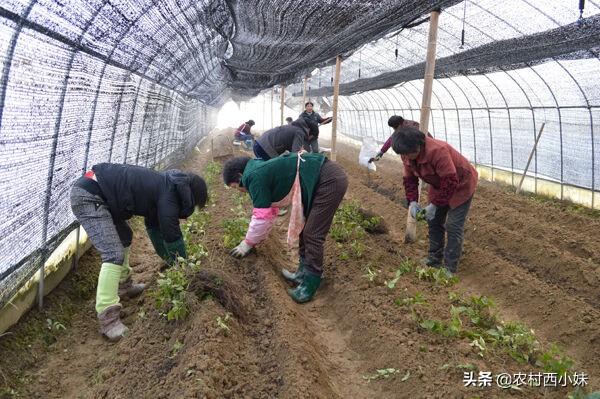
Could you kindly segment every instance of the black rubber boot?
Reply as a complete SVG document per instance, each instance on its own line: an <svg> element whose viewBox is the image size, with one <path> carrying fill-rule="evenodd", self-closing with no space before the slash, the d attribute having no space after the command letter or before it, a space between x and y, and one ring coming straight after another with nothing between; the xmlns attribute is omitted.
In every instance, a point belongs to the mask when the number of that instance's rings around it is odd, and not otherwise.
<svg viewBox="0 0 600 399"><path fill-rule="evenodd" d="M305 271L304 277L302 283L294 289L288 289L288 294L298 303L304 303L310 301L314 296L320 285L322 279L321 275L314 274L307 271Z"/></svg>
<svg viewBox="0 0 600 399"><path fill-rule="evenodd" d="M441 261L439 260L428 257L427 258L423 258L420 263L426 266L436 268L440 268L442 265Z"/></svg>
<svg viewBox="0 0 600 399"><path fill-rule="evenodd" d="M300 260L297 270L294 272L290 272L290 271L286 269L282 269L281 273L284 278L288 281L295 284L301 284L303 280L305 273L305 268L304 264L302 260Z"/></svg>

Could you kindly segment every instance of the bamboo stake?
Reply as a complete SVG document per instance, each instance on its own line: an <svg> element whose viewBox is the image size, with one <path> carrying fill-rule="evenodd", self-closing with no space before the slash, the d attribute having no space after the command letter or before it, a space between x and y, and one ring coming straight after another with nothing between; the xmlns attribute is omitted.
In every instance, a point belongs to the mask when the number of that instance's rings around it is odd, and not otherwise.
<svg viewBox="0 0 600 399"><path fill-rule="evenodd" d="M307 100L306 96L307 92L307 78L305 75L303 85L303 100L301 106L301 112L305 111L304 110L304 104L305 104Z"/></svg>
<svg viewBox="0 0 600 399"><path fill-rule="evenodd" d="M336 147L337 137L338 113L339 82L340 80L341 58L339 54L336 58L336 62L334 80L333 101L332 106L333 116L332 120L331 151L331 160L335 161L337 153Z"/></svg>
<svg viewBox="0 0 600 399"><path fill-rule="evenodd" d="M271 99L270 108L271 130L274 126L273 110L274 96L274 89L272 86L271 93Z"/></svg>
<svg viewBox="0 0 600 399"><path fill-rule="evenodd" d="M545 121L541 126L528 159L526 166L516 191L516 194L519 194L520 192L529 167L533 157L536 151L538 143L540 139L545 126Z"/></svg>
<svg viewBox="0 0 600 399"><path fill-rule="evenodd" d="M428 126L430 117L432 88L435 68L437 36L440 10L431 11L426 61L422 102L420 118L420 130L423 132L428 132ZM405 242L410 243L416 241L417 233L417 222L410 214L410 210L407 213L407 223L405 235ZM422 183L420 180L419 187L419 197L421 189Z"/></svg>

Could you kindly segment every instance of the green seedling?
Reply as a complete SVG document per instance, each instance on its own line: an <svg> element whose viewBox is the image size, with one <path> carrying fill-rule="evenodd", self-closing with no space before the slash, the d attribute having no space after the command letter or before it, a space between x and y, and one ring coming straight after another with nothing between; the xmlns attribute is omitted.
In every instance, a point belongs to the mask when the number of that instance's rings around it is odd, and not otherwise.
<svg viewBox="0 0 600 399"><path fill-rule="evenodd" d="M422 293L418 292L412 297L405 298L401 299L399 298L395 300L395 304L402 306L413 306L420 305L427 306L428 304L426 299Z"/></svg>
<svg viewBox="0 0 600 399"><path fill-rule="evenodd" d="M157 280L158 288L152 294L155 299L155 304L161 316L165 317L168 321L175 320L180 320L186 317L188 313L188 309L186 301L186 296L189 283L188 279L181 265L175 265L163 273L159 273L159 279Z"/></svg>
<svg viewBox="0 0 600 399"><path fill-rule="evenodd" d="M144 309L143 308L139 310L137 314L138 318L142 319L142 320L146 318L146 313Z"/></svg>
<svg viewBox="0 0 600 399"><path fill-rule="evenodd" d="M555 344L550 345L550 349L540 354L536 363L540 367L542 367L545 372L555 373L558 375L562 375L567 374L571 372L574 365L574 362L564 354L562 350Z"/></svg>
<svg viewBox="0 0 600 399"><path fill-rule="evenodd" d="M487 351L487 346L486 341L482 338L484 337L478 337L471 342L470 345L478 350L478 353L480 357L484 357L484 355Z"/></svg>
<svg viewBox="0 0 600 399"><path fill-rule="evenodd" d="M48 318L47 320L46 318L46 326L48 330L57 332L62 330L66 330L66 328L63 324L58 321L53 321L53 320Z"/></svg>
<svg viewBox="0 0 600 399"><path fill-rule="evenodd" d="M378 369L372 374L363 376L363 379L369 381L381 379L385 379L389 378L389 377L399 373L399 370L398 370L394 368L387 368L383 369Z"/></svg>
<svg viewBox="0 0 600 399"><path fill-rule="evenodd" d="M431 281L439 285L446 286L450 286L458 282L458 278L446 269L444 268L418 267L415 271L416 275L420 280Z"/></svg>
<svg viewBox="0 0 600 399"><path fill-rule="evenodd" d="M415 219L419 222L426 222L426 211L425 209L421 209L416 213L416 217Z"/></svg>
<svg viewBox="0 0 600 399"><path fill-rule="evenodd" d="M364 274L361 276L365 278L370 282L374 282L379 273L378 271L371 270L371 268L367 266L365 274Z"/></svg>
<svg viewBox="0 0 600 399"><path fill-rule="evenodd" d="M355 202L349 202L351 203L346 203L339 207L334 217L330 232L331 237L337 242L346 242L352 240L359 240L366 235L366 230L373 228L382 222L380 217L373 217L367 218L361 213L359 205Z"/></svg>
<svg viewBox="0 0 600 399"><path fill-rule="evenodd" d="M172 359L175 358L184 345L178 340L176 340L171 350L171 355L168 357Z"/></svg>
<svg viewBox="0 0 600 399"><path fill-rule="evenodd" d="M249 219L244 215L239 214L235 218L223 219L222 224L224 231L223 241L225 248L232 249L240 243L244 239L249 223Z"/></svg>
<svg viewBox="0 0 600 399"><path fill-rule="evenodd" d="M230 332L230 328L227 324L230 318L230 314L226 313L224 317L222 318L219 316L216 317L217 326L220 330L221 331L226 335Z"/></svg>

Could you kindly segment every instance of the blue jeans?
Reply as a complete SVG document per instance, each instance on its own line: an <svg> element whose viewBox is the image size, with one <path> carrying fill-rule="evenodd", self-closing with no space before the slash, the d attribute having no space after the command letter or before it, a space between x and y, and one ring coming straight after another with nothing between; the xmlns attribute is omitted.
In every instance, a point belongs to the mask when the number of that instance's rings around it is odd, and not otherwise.
<svg viewBox="0 0 600 399"><path fill-rule="evenodd" d="M464 226L469 209L472 201L472 196L466 202L451 210L448 206L437 208L434 219L428 222L429 228L429 259L435 262L441 263L443 257L445 268L452 272L456 272L462 252L464 235ZM445 241L446 232L448 237L446 245Z"/></svg>

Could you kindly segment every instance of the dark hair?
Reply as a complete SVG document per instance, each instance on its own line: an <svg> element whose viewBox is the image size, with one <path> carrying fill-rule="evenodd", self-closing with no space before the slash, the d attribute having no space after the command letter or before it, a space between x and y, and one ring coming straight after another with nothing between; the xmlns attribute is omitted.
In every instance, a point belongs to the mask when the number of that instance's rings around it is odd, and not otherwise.
<svg viewBox="0 0 600 399"><path fill-rule="evenodd" d="M205 206L208 199L208 194L206 182L199 176L193 173L188 173L190 180L190 186L192 193L194 201L194 205L202 209Z"/></svg>
<svg viewBox="0 0 600 399"><path fill-rule="evenodd" d="M314 108L314 104L310 101L309 101L305 103L305 109L309 104L312 105Z"/></svg>
<svg viewBox="0 0 600 399"><path fill-rule="evenodd" d="M254 126L255 124L256 123L252 120L249 120L245 123L251 126Z"/></svg>
<svg viewBox="0 0 600 399"><path fill-rule="evenodd" d="M232 183L240 183L241 177L245 169L248 162L251 158L243 156L241 157L236 157L231 159L224 164L223 171L223 178L225 185L229 185Z"/></svg>
<svg viewBox="0 0 600 399"><path fill-rule="evenodd" d="M392 115L388 120L388 126L394 128L395 130L399 126L404 122L404 118L400 116L396 115Z"/></svg>
<svg viewBox="0 0 600 399"><path fill-rule="evenodd" d="M414 128L409 127L405 127L396 132L392 136L392 147L395 153L403 155L416 152L419 148L425 144L425 134L418 130Z"/></svg>
<svg viewBox="0 0 600 399"><path fill-rule="evenodd" d="M293 118L292 117L288 117L284 120L286 120L286 122L292 122L293 120Z"/></svg>

